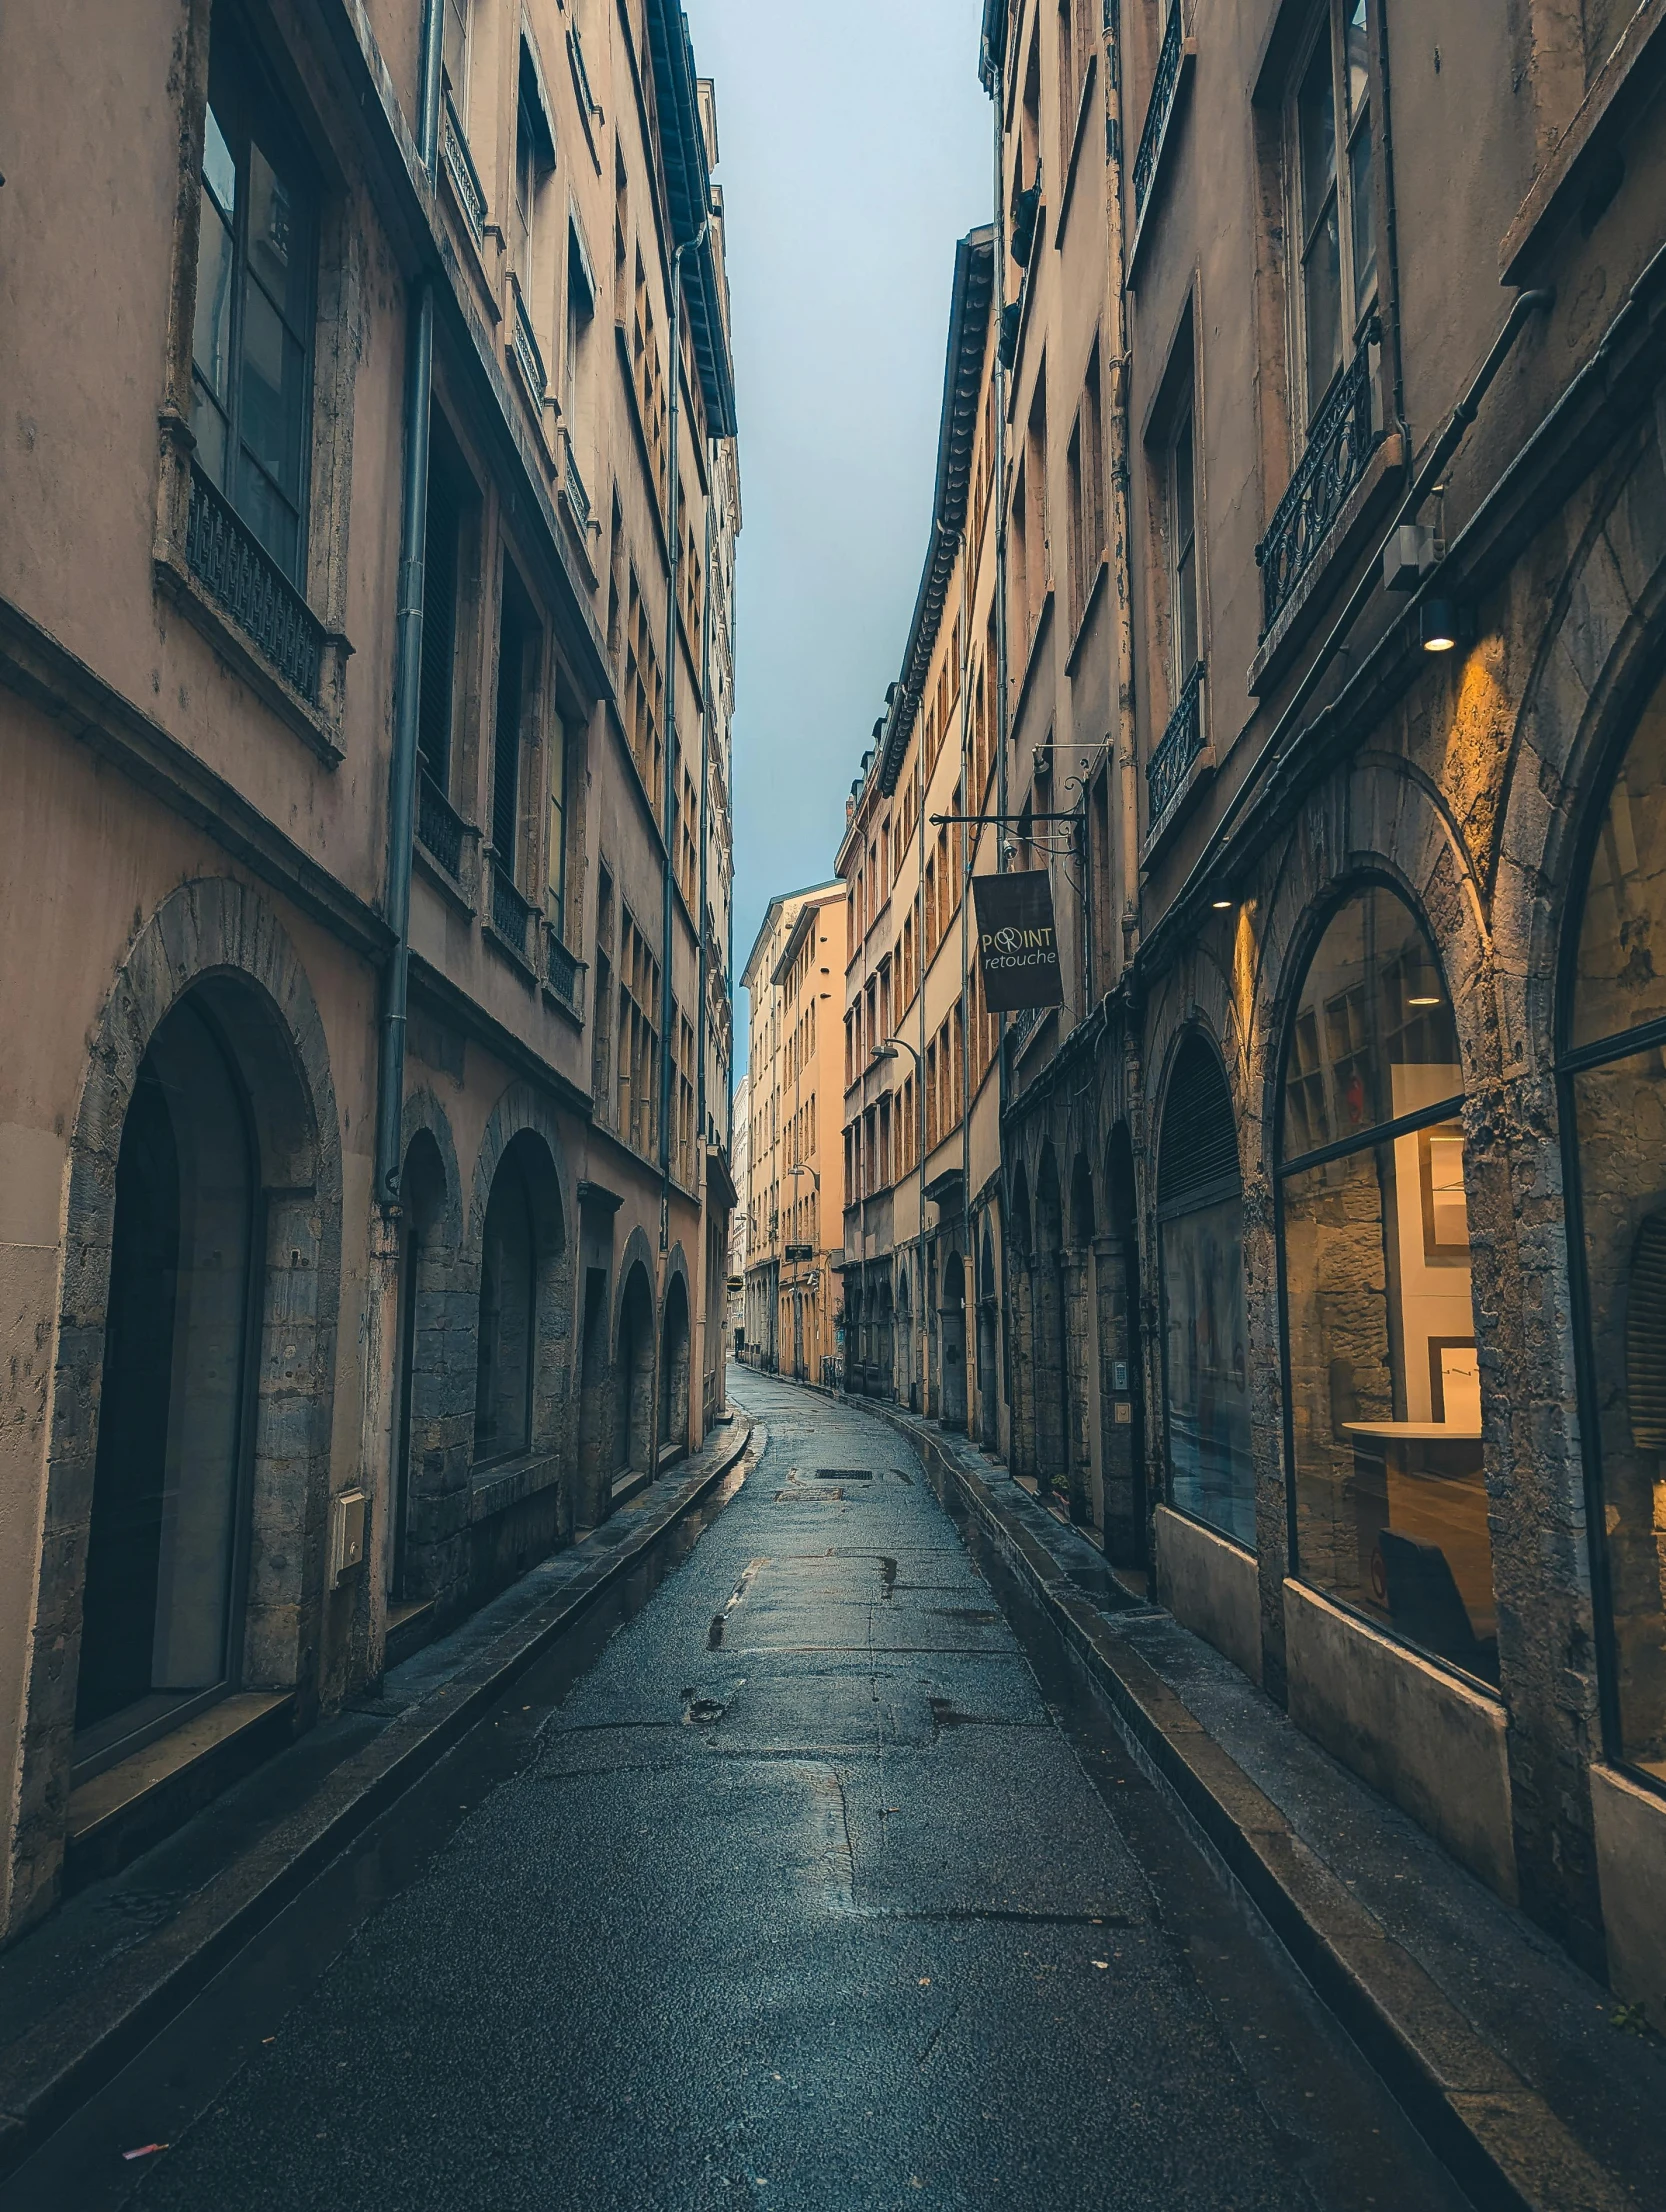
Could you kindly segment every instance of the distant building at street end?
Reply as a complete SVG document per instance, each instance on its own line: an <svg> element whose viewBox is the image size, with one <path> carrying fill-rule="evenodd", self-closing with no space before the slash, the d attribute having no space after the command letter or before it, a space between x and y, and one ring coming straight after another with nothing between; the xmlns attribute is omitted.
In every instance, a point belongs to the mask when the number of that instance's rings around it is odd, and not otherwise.
<svg viewBox="0 0 1666 2212"><path fill-rule="evenodd" d="M844 1179L839 1139L846 923L846 886L837 880L772 898L740 979L749 997L748 1150L743 1358L764 1369L818 1382L837 1380Z"/></svg>

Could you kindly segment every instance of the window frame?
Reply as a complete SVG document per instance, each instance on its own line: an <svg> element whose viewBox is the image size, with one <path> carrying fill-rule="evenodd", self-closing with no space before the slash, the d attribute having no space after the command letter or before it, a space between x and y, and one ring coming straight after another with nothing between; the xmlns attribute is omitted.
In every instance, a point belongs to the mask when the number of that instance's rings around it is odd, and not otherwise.
<svg viewBox="0 0 1666 2212"><path fill-rule="evenodd" d="M1299 1505L1286 1222L1286 1190L1293 1179L1337 1159L1373 1152L1438 1125L1460 1121L1468 1088L1403 1114L1372 1123L1342 1138L1286 1156L1284 1141L1285 1104L1301 997L1330 926L1349 905L1379 891L1394 899L1413 922L1437 971L1456 1027L1456 1003L1427 920L1392 877L1382 870L1366 870L1332 886L1330 896L1309 916L1309 928L1289 971L1296 979L1283 1012L1272 1096L1271 1163L1275 1276L1279 1323L1279 1365L1286 1521L1285 1568L1290 1579L1374 1632L1497 1704L1506 1702L1504 1690L1453 1659L1416 1642L1399 1629L1362 1611L1344 1592L1325 1587L1304 1570L1298 1552ZM1484 1401L1481 1484L1487 1495ZM1497 1580L1489 1527L1489 1564L1496 1602ZM1470 1303L1473 1318L1475 1290L1471 1257ZM1468 1187L1467 1139L1464 1162L1466 1195Z"/></svg>
<svg viewBox="0 0 1666 2212"><path fill-rule="evenodd" d="M1657 1799L1666 1796L1666 1780L1627 1757L1622 1713L1613 1563L1606 1519L1607 1498L1600 1423L1601 1396L1586 1227L1586 1203L1576 1084L1581 1075L1619 1064L1653 1048L1666 1051L1666 1013L1578 1045L1572 1041L1580 949L1598 847L1614 793L1653 699L1666 680L1666 659L1658 653L1635 684L1590 783L1572 851L1558 953L1554 1038L1556 1095L1576 1391L1575 1398L1585 1511L1602 1759Z"/></svg>
<svg viewBox="0 0 1666 2212"><path fill-rule="evenodd" d="M218 10L212 26L201 140L195 164L198 193L210 201L231 242L230 305L226 331L227 391L222 398L199 367L196 348L201 302L197 295L203 269L200 235L193 275L193 311L185 345L185 381L198 466L294 590L306 601L311 550L313 453L321 257L324 222L324 182L303 136L240 25L230 21ZM295 431L298 460L294 502L245 440L244 342L249 285L256 285L276 316L283 336L294 341L302 362L303 388ZM308 192L304 327L298 327L252 267L248 236L253 152L259 148L276 178L280 172L266 146L271 145L285 164L285 180L292 178ZM268 542L242 501L244 458L294 517L294 559L288 563ZM199 393L224 425L223 481L206 465L196 427ZM230 221L209 178L210 128L219 136L234 166L234 206ZM233 121L230 136L224 127L228 108ZM216 111L216 85L226 97Z"/></svg>
<svg viewBox="0 0 1666 2212"><path fill-rule="evenodd" d="M1381 146L1377 128L1376 11L1382 0L1322 0L1292 60L1282 104L1282 189L1291 254L1286 287L1290 347L1292 416L1303 444L1381 304L1381 261L1376 233L1381 195L1376 181ZM1313 391L1306 273L1319 222L1309 220L1303 163L1301 98L1321 43L1328 50L1332 156L1328 190L1321 205L1335 202L1337 235L1337 359L1321 390ZM1361 305L1360 272L1355 265L1356 223L1353 151L1362 138L1369 141L1371 243L1368 290ZM1354 7L1362 7L1365 48L1364 91L1351 113L1347 41Z"/></svg>

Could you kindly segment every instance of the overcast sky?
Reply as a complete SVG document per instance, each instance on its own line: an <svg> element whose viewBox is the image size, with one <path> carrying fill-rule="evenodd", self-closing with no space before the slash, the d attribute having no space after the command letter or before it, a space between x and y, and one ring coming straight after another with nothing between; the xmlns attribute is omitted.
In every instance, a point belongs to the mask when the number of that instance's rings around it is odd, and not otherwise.
<svg viewBox="0 0 1666 2212"><path fill-rule="evenodd" d="M744 528L738 548L735 959L743 967L771 896L831 876L847 791L900 660L927 544L955 241L989 217L992 115L977 76L980 0L686 0L699 72L715 79L733 316ZM736 1008L744 1057L745 999Z"/></svg>

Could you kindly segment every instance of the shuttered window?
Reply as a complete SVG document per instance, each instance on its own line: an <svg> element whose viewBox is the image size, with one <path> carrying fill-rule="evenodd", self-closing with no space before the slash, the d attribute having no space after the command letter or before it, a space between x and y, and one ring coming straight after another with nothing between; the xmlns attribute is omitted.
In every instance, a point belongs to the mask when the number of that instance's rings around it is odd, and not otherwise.
<svg viewBox="0 0 1666 2212"><path fill-rule="evenodd" d="M1168 1218L1242 1194L1235 1122L1224 1070L1213 1048L1201 1034L1193 1033L1181 1045L1165 1098L1159 1153L1157 1199L1160 1218Z"/></svg>

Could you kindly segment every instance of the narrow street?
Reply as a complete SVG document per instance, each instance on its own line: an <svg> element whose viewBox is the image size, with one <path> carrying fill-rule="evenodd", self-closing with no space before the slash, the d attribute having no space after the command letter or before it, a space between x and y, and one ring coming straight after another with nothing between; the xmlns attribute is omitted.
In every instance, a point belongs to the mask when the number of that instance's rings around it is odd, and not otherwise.
<svg viewBox="0 0 1666 2212"><path fill-rule="evenodd" d="M7 2204L211 2212L310 2207L505 2212L521 2207L882 2206L1269 2208L1438 2212L1461 2201L1372 2076L1150 1787L1009 1623L903 1438L873 1415L737 1370L733 1395L767 1425L768 1447L692 1550L573 1682L571 1655L551 1660L387 1818L395 1842L310 1892L16 2179ZM125 2163L149 2116L169 2149Z"/></svg>

